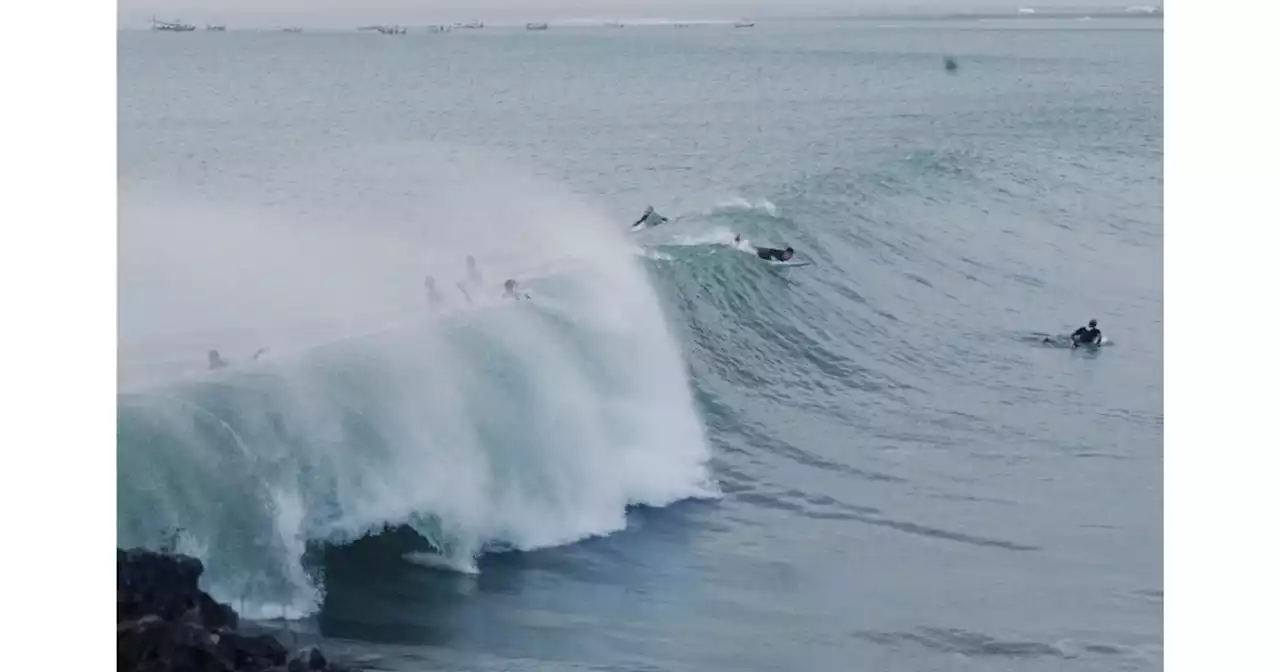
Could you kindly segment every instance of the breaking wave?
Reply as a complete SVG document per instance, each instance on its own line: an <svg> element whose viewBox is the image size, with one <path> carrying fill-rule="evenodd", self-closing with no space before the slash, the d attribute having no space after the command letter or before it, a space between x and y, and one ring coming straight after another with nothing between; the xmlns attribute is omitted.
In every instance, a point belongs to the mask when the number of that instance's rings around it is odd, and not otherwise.
<svg viewBox="0 0 1280 672"><path fill-rule="evenodd" d="M193 237L211 224L194 211L183 217L121 194L121 381L118 396L118 543L156 547L169 543L204 560L212 594L254 612L307 614L319 607L324 581L307 561L309 550L348 543L389 529L412 530L422 547L406 556L475 572L477 556L487 551L520 550L558 545L623 529L627 507L718 495L705 465L709 455L679 351L642 265L617 230L566 198L553 207L544 189L530 199L522 204L520 245L486 249L484 272L517 278L528 300L503 300L498 277L480 281L467 303L442 274L448 306L431 312L419 297L380 289L395 269L443 268L444 262L376 243L380 236L348 229L267 225L219 214L216 238L256 252L237 269L257 291L219 297L216 269L231 261L214 246L191 253ZM215 337L236 344L226 369L202 370L203 356ZM326 329L311 328L317 316L305 299L318 293L332 298ZM248 360L249 340L235 341L232 332L273 338L265 357ZM181 294L210 307L172 315ZM236 311L216 310L230 301L254 319L237 325ZM422 277L406 273L402 284L420 294ZM517 221L503 212L486 212L484 222ZM196 315L221 315L220 332ZM528 216L540 203L544 217Z"/></svg>

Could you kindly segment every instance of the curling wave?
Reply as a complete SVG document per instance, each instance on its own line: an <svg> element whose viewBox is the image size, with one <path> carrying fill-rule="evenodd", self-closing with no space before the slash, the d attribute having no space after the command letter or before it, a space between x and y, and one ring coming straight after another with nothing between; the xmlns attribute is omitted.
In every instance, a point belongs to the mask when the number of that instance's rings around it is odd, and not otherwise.
<svg viewBox="0 0 1280 672"><path fill-rule="evenodd" d="M434 561L462 571L476 571L476 556L489 550L545 548L623 529L628 505L665 505L682 499L718 495L706 467L708 451L681 357L643 268L609 227L578 227L567 253L521 276L532 300L492 300L434 315L423 310L381 328L277 350L262 359L215 371L149 377L118 392L118 543L155 547L170 542L205 561L210 592L253 613L304 615L318 608L324 583L307 561L308 550L352 541L391 528L412 529ZM584 218L560 215L559 231Z"/></svg>

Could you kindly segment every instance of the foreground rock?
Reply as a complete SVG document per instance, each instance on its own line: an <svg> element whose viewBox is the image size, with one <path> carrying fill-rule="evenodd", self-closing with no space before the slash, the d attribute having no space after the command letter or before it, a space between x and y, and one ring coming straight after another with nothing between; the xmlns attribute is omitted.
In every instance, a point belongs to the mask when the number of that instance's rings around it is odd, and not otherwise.
<svg viewBox="0 0 1280 672"><path fill-rule="evenodd" d="M270 635L245 635L237 631L239 616L228 606L217 602L198 588L198 581L204 569L199 560L181 555L168 555L140 549L126 551L117 549L117 671L157 672L346 672L344 668L329 663L318 649L312 648L291 655L283 645Z"/></svg>

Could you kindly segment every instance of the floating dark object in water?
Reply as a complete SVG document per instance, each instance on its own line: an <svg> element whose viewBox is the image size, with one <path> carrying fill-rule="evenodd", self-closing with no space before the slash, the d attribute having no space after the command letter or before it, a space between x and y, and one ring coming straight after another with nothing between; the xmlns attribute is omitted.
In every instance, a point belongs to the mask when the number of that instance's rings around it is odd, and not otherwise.
<svg viewBox="0 0 1280 672"><path fill-rule="evenodd" d="M945 59L945 69L949 72L955 72L958 68L957 62L952 58L949 57Z"/></svg>

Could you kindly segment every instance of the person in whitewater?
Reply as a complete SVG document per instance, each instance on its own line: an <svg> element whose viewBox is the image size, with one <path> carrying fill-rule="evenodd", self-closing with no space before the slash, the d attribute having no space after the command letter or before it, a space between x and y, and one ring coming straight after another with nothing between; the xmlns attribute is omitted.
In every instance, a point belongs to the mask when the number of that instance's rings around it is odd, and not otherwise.
<svg viewBox="0 0 1280 672"><path fill-rule="evenodd" d="M466 258L467 274L467 280L458 282L456 286L463 295L468 304L473 303L468 287L475 288L479 288L482 284L482 276L479 270L476 259L469 254Z"/></svg>
<svg viewBox="0 0 1280 672"><path fill-rule="evenodd" d="M1100 345L1103 337L1100 331L1097 327L1097 319L1091 319L1086 327L1081 327L1071 334L1072 348L1082 345Z"/></svg>
<svg viewBox="0 0 1280 672"><path fill-rule="evenodd" d="M211 370L217 370L229 366L231 362L223 358L215 348L208 351L208 368ZM255 361L268 351L266 348L260 348L252 355L252 360Z"/></svg>
<svg viewBox="0 0 1280 672"><path fill-rule="evenodd" d="M223 368L229 365L228 361L224 359L216 349L213 349L208 352L208 368L211 370L215 370Z"/></svg>
<svg viewBox="0 0 1280 672"><path fill-rule="evenodd" d="M516 280L512 279L507 279L504 284L504 291L503 298L510 299L527 299L530 297L526 294L522 295L518 292L518 286Z"/></svg>
<svg viewBox="0 0 1280 672"><path fill-rule="evenodd" d="M444 299L442 295L437 288L435 280L433 276L427 275L424 281L424 286L427 293L427 297L429 304L433 309L438 308L443 305Z"/></svg>
<svg viewBox="0 0 1280 672"><path fill-rule="evenodd" d="M667 218L655 212L654 208L651 205L646 207L641 217L632 225L632 229L637 229L643 226L653 227L668 222Z"/></svg>

